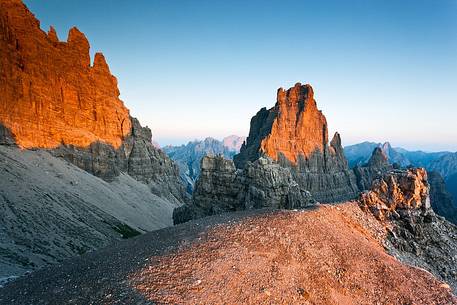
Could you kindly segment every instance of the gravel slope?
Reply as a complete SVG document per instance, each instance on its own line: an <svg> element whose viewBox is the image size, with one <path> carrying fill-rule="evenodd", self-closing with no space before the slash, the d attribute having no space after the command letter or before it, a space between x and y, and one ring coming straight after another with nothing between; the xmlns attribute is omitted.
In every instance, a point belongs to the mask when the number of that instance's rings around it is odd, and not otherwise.
<svg viewBox="0 0 457 305"><path fill-rule="evenodd" d="M253 211L232 213L209 217L156 231L122 242L115 246L99 250L65 262L61 265L45 268L9 284L0 291L0 304L222 304L441 304L457 304L457 299L452 295L448 286L438 281L428 272L404 265L386 253L380 243L385 237L384 230L375 219L361 211L355 203L348 203L336 206L323 206L302 211Z"/></svg>
<svg viewBox="0 0 457 305"><path fill-rule="evenodd" d="M151 231L172 225L172 211L175 205L151 193L148 187L127 175L120 175L115 181L108 183L82 170L63 160L54 157L43 151L20 150L14 147L0 146L0 278L20 274L24 272L102 247L122 238L140 232Z"/></svg>

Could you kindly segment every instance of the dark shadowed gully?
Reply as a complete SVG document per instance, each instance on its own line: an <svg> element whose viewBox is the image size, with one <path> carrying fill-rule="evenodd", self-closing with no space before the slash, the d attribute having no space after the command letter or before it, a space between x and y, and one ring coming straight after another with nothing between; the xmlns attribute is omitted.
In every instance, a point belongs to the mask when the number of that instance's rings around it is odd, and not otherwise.
<svg viewBox="0 0 457 305"><path fill-rule="evenodd" d="M14 282L0 290L0 303L9 304L221 304L443 304L457 304L457 299L452 295L449 286L439 281L426 271L404 265L386 253L382 245L386 235L385 229L380 222L360 209L355 202L335 206L323 205L312 209L293 211L270 211L264 210L219 215L160 230L66 262L60 266L46 268Z"/></svg>

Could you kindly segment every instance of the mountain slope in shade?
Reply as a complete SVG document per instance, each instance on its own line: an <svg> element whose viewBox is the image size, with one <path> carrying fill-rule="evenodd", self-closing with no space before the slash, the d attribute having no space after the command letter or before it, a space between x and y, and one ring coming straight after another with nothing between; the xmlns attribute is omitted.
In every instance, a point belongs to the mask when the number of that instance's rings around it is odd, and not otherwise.
<svg viewBox="0 0 457 305"><path fill-rule="evenodd" d="M36 269L46 265L60 262L64 259L103 247L117 240L172 225L172 211L175 205L151 193L148 187L123 173L110 183L94 176L63 160L54 157L47 152L22 150L12 147L0 146L0 171L1 175L0 194L0 278L16 275L20 275L26 271Z"/></svg>
<svg viewBox="0 0 457 305"><path fill-rule="evenodd" d="M367 163L371 155L375 148L380 146L380 143L368 142L364 142L362 143L348 146L344 147L344 153L348 161L349 167L353 167L357 165L362 165Z"/></svg>
<svg viewBox="0 0 457 305"><path fill-rule="evenodd" d="M437 159L432 161L428 166L429 169L432 170L439 172L445 179L452 176L452 175L457 174L457 153L450 153L445 155L444 155Z"/></svg>
<svg viewBox="0 0 457 305"><path fill-rule="evenodd" d="M430 185L430 190L431 204L434 211L438 214L444 217L449 221L457 225L457 207L454 200L454 194L450 193L447 189L453 189L452 185L446 184L444 180L441 175L437 172L433 171L429 171L428 174Z"/></svg>

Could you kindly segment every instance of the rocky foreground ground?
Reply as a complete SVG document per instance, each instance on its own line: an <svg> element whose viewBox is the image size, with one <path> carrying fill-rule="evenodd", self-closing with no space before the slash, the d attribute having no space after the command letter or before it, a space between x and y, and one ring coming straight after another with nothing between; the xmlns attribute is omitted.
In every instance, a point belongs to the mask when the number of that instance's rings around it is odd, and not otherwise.
<svg viewBox="0 0 457 305"><path fill-rule="evenodd" d="M380 222L360 209L357 204L352 202L338 205L323 205L305 210L287 211L276 211L264 210L232 213L209 217L153 232L83 256L60 265L40 270L9 284L0 291L0 304L353 304L457 304L457 299L447 284L439 281L426 271L403 264L387 253L383 246L386 236L386 230Z"/></svg>

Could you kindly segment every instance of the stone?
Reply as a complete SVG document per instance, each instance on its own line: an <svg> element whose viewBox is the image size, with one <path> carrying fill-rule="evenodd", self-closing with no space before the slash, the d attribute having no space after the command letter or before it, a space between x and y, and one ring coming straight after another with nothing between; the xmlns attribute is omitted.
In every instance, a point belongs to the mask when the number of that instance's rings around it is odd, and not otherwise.
<svg viewBox="0 0 457 305"><path fill-rule="evenodd" d="M430 199L432 207L434 212L444 217L449 221L457 225L457 208L454 203L453 197L446 189L445 182L443 178L438 172L432 171L428 171L428 179L430 186Z"/></svg>
<svg viewBox="0 0 457 305"><path fill-rule="evenodd" d="M432 212L430 204L429 191L429 187L427 179L427 172L421 168L404 170L398 170L390 172L381 178L374 181L370 190L362 193L360 197L361 208L370 210L377 219L382 221L394 219L403 215L409 212L413 212L428 213Z"/></svg>
<svg viewBox="0 0 457 305"><path fill-rule="evenodd" d="M455 263L457 256L457 226L436 215L431 206L427 171L422 168L413 168L404 170L394 170L387 173L381 178L375 180L370 190L360 194L359 205L363 210L375 216L388 230L386 246L390 253L403 262L429 271L439 279L448 283L455 293L457 289L457 267Z"/></svg>
<svg viewBox="0 0 457 305"><path fill-rule="evenodd" d="M63 143L80 147L89 147L91 143L102 142L118 148L131 129L131 124L129 112L120 99L116 79L111 73L101 53L96 54L93 65L91 67L88 40L76 27L69 31L67 42L60 42L54 29L52 27L47 34L40 29L39 22L21 1L1 1L0 6L0 86L2 101L0 105L0 122L14 134L16 144L23 148L56 148Z"/></svg>
<svg viewBox="0 0 457 305"><path fill-rule="evenodd" d="M245 169L237 169L232 160L225 159L221 156L205 156L201 162L201 173L196 185L191 204L176 208L173 215L174 223L178 224L193 219L226 212L266 208L283 209L295 209L310 206L316 203L309 192L301 188L293 178L289 168L282 167L276 162L267 157L262 157L253 162L247 162Z"/></svg>
<svg viewBox="0 0 457 305"><path fill-rule="evenodd" d="M355 175L349 168L343 153L340 136L337 132L328 144L328 131L326 118L317 107L312 86L298 83L293 87L287 90L280 88L277 93L277 104L269 110L262 108L251 120L251 125L249 135L246 141L242 146L239 154L234 157L235 164L239 168L243 168L248 161L253 161L262 156L267 156L273 160L278 162L283 166L291 168L294 178L301 187L308 190L317 201L324 202L335 202L355 198L359 192Z"/></svg>
<svg viewBox="0 0 457 305"><path fill-rule="evenodd" d="M389 162L387 157L383 150L379 147L376 147L373 152L371 157L365 165L361 166L357 166L353 168L355 174L357 179L357 184L360 190L367 190L371 188L372 181L383 176L386 172L392 170L393 166Z"/></svg>
<svg viewBox="0 0 457 305"><path fill-rule="evenodd" d="M187 184L187 191L191 194L194 189L195 183L200 174L200 166L202 158L207 155L222 155L226 158L231 159L237 152L230 149L221 141L209 137L200 142L199 140L192 141L185 145L175 146L167 146L163 148L163 151L173 160L177 163L182 180Z"/></svg>
<svg viewBox="0 0 457 305"><path fill-rule="evenodd" d="M14 144L25 149L44 149L107 181L112 181L123 172L148 185L154 194L170 199L173 203L180 204L187 201L189 197L180 179L177 166L160 150L153 146L151 131L146 127L142 127L136 119L130 117L129 111L120 99L116 79L111 73L108 65L102 53L96 53L92 66L89 53L90 46L86 36L75 27L70 29L66 43L59 41L55 30L52 26L47 34L41 30L38 21L22 2L16 1L0 1L0 95L2 99L0 106L0 144Z"/></svg>

